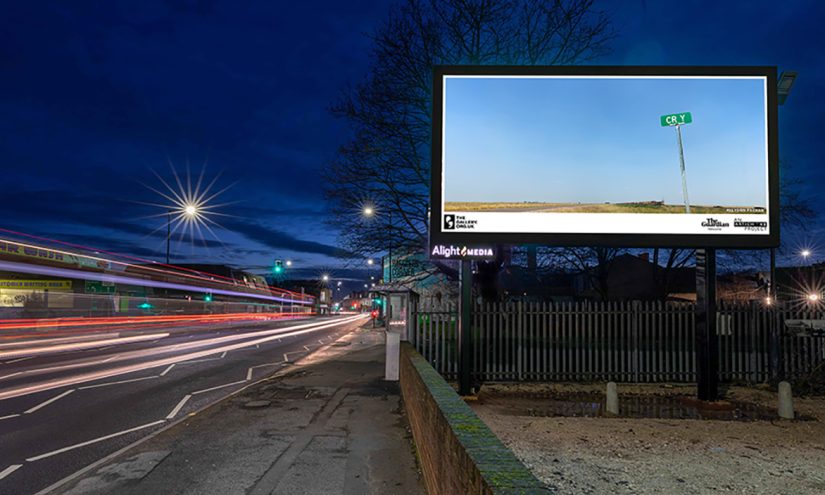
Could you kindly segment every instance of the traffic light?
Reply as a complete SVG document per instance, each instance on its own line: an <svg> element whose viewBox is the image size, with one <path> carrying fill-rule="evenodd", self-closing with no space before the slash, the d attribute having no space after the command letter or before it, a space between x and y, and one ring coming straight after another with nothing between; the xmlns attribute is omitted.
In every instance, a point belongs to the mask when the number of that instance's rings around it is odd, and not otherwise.
<svg viewBox="0 0 825 495"><path fill-rule="evenodd" d="M212 302L213 296L210 294L206 294L204 297L204 301L208 303L208 302Z"/></svg>
<svg viewBox="0 0 825 495"><path fill-rule="evenodd" d="M139 305L138 304L138 308L143 309L152 309L153 306L149 303L148 302L144 302Z"/></svg>
<svg viewBox="0 0 825 495"><path fill-rule="evenodd" d="M374 319L376 319L378 315L378 311L377 310L373 310L371 313L371 317Z"/></svg>
<svg viewBox="0 0 825 495"><path fill-rule="evenodd" d="M283 273L283 261L281 260L275 260L275 264L273 270L276 275L279 275Z"/></svg>

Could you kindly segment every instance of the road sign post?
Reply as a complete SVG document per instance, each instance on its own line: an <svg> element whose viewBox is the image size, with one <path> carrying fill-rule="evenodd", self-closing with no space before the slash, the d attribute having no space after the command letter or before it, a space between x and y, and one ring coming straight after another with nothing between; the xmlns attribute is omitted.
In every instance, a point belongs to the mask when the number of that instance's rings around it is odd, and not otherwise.
<svg viewBox="0 0 825 495"><path fill-rule="evenodd" d="M676 127L679 151L680 165L684 203L685 203L685 212L689 214L691 213L687 186L685 166L682 140L680 128L683 125L692 123L692 116L690 112L684 112L686 113L664 115L660 117L660 122L663 127Z"/></svg>

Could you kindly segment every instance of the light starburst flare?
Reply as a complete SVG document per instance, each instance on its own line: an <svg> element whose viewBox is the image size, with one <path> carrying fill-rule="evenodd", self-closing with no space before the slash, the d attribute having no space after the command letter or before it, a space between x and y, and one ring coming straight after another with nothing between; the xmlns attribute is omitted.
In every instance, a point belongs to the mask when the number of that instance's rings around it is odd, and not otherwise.
<svg viewBox="0 0 825 495"><path fill-rule="evenodd" d="M165 218L165 222L148 235L152 235L163 230L168 230L170 239L176 237L178 245L188 238L193 248L198 240L208 251L208 246L205 234L209 235L222 245L223 243L214 229L225 229L216 219L216 217L229 217L230 215L216 211L220 208L235 203L231 202L217 203L218 197L234 185L233 183L216 191L216 185L221 175L219 172L209 183L204 182L205 172L205 164L194 182L188 166L183 179L170 161L170 167L174 180L172 184L155 171L150 170L163 187L156 187L144 184L146 188L159 195L166 203L154 203L138 202L138 203L163 209L164 211L143 218Z"/></svg>

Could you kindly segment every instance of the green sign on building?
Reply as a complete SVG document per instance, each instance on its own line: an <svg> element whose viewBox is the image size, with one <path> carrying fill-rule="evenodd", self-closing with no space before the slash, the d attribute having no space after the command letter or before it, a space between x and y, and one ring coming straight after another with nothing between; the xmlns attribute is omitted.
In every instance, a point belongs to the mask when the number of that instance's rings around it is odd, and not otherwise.
<svg viewBox="0 0 825 495"><path fill-rule="evenodd" d="M682 125L692 123L692 116L690 112L683 113L664 115L660 117L661 125L662 127Z"/></svg>

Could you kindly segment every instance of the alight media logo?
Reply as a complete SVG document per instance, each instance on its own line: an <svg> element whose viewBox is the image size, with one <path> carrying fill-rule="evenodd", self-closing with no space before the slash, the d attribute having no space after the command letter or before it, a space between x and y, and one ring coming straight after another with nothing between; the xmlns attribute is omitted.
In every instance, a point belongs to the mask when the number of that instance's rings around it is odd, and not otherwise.
<svg viewBox="0 0 825 495"><path fill-rule="evenodd" d="M459 247L452 245L448 246L440 245L435 245L431 254L434 257L452 258L450 257L468 258L466 257L488 258L493 257L494 253L492 248L469 248L466 246Z"/></svg>

